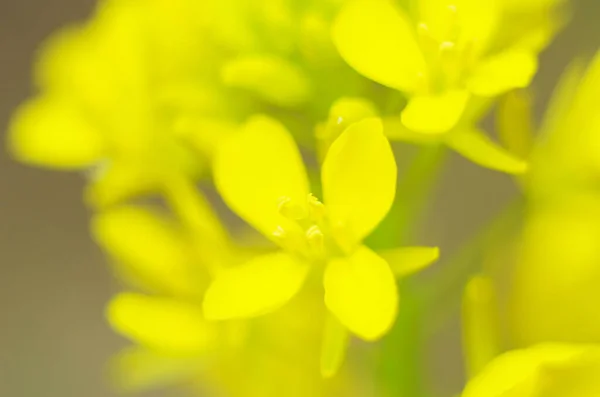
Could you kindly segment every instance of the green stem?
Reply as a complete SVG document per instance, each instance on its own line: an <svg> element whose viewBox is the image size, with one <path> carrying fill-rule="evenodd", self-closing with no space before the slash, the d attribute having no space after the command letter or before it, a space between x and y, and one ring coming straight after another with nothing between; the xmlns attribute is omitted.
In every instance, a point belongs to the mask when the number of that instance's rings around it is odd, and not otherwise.
<svg viewBox="0 0 600 397"><path fill-rule="evenodd" d="M423 342L422 337L422 317L424 310L419 289L411 286L409 280L401 284L401 307L397 323L382 343L382 356L378 374L384 388L382 395L404 397L419 397L424 395L423 379L421 371L421 363ZM403 176L397 188L397 198L388 216L374 235L371 244L375 249L391 248L409 242L425 205L443 162L445 150L442 146L423 147Z"/></svg>

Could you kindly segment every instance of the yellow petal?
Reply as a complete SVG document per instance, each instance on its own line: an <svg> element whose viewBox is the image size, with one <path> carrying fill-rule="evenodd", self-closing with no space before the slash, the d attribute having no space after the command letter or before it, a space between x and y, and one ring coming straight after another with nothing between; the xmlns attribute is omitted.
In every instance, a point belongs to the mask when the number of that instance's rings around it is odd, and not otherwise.
<svg viewBox="0 0 600 397"><path fill-rule="evenodd" d="M204 117L183 117L179 119L174 127L176 134L187 142L200 154L210 162L213 158L220 145L225 139L236 131L237 125L231 122L219 119Z"/></svg>
<svg viewBox="0 0 600 397"><path fill-rule="evenodd" d="M403 248L392 249L379 252L378 253L383 259L387 261L396 277L405 277L417 272L427 267L436 261L439 257L439 248L435 247L401 247Z"/></svg>
<svg viewBox="0 0 600 397"><path fill-rule="evenodd" d="M107 316L111 325L116 331L133 340L158 351L190 357L196 355L205 353L216 347L218 332L214 325L206 322L203 317L201 307L172 299L152 297L139 294L123 293L116 296L110 303L107 309Z"/></svg>
<svg viewBox="0 0 600 397"><path fill-rule="evenodd" d="M130 274L135 277L137 282L153 290L191 294L195 293L200 285L197 278L193 277L193 260L190 248L186 245L185 235L170 221L149 210L132 207L119 207L95 215L92 221L92 231L97 242L118 264L124 268L126 274Z"/></svg>
<svg viewBox="0 0 600 397"><path fill-rule="evenodd" d="M273 238L273 233L288 220L279 213L278 206L283 197L289 198L295 205L305 205L309 191L306 171L298 149L290 133L278 122L265 116L256 116L247 122L240 131L224 142L216 156L214 166L214 177L217 188L226 203L241 217L269 238Z"/></svg>
<svg viewBox="0 0 600 397"><path fill-rule="evenodd" d="M85 195L85 200L87 204L96 209L102 209L119 203L132 197L148 194L158 189L160 183L157 177L146 170L139 164L135 164L129 161L116 160L112 162L108 160L104 163L99 164L97 168L92 170L90 174L92 180L86 188Z"/></svg>
<svg viewBox="0 0 600 397"><path fill-rule="evenodd" d="M229 86L247 89L273 104L285 107L294 107L304 104L310 97L310 81L303 71L297 66L281 58L266 56L256 56L238 59L227 63L222 69L222 81Z"/></svg>
<svg viewBox="0 0 600 397"><path fill-rule="evenodd" d="M529 85L537 70L537 59L535 55L527 52L507 51L491 57L483 61L476 69L469 79L467 83L469 90L476 95L487 97L494 97L515 88L524 88Z"/></svg>
<svg viewBox="0 0 600 397"><path fill-rule="evenodd" d="M542 344L526 349L510 351L499 356L487 365L482 372L468 383L461 397L475 397L488 396L509 397L562 396L589 397L597 395L599 388L597 372L600 362L598 348L593 346L557 344ZM570 384L570 389L562 389L560 393L554 394L565 381L573 380L560 376L573 370L588 370L587 377L579 380L587 382L586 386L592 386L583 392L575 393L573 386L582 386Z"/></svg>
<svg viewBox="0 0 600 397"><path fill-rule="evenodd" d="M22 105L16 112L11 121L10 127L9 144L12 153L21 161L33 164L65 169L77 169L92 165L100 160L107 152L104 138L99 130L85 119L84 115L71 103L57 97L43 96L29 101Z"/></svg>
<svg viewBox="0 0 600 397"><path fill-rule="evenodd" d="M414 32L409 19L401 10L393 6L392 2L384 0L357 0L349 2L342 10L334 23L332 33L334 42L341 55L347 63L363 75L379 83L402 91L411 92L416 89L420 81L419 74L425 70L425 62L414 36Z"/></svg>
<svg viewBox="0 0 600 397"><path fill-rule="evenodd" d="M204 305L204 313L207 318L213 320L222 320L234 318L246 318L258 316L274 311L292 299L300 289L309 270L308 266L293 257L280 252L257 256L241 266L224 270L218 275L205 294Z"/></svg>
<svg viewBox="0 0 600 397"><path fill-rule="evenodd" d="M439 95L417 96L410 99L406 107L401 114L402 123L408 128L418 132L430 134L439 134L447 132L455 126L461 118L469 100L469 94L465 91L448 91Z"/></svg>
<svg viewBox="0 0 600 397"><path fill-rule="evenodd" d="M383 127L380 119L370 118L351 125L331 146L322 167L322 177L324 201L333 227L344 229L350 244L358 243L374 229L387 214L394 200L396 190L397 170L393 152L387 139L383 133Z"/></svg>
<svg viewBox="0 0 600 397"><path fill-rule="evenodd" d="M330 108L329 115L327 122L320 125L316 130L316 137L318 140L319 160L323 161L331 145L347 127L366 118L375 117L379 116L376 106L370 101L366 99L358 97L343 97L335 101Z"/></svg>
<svg viewBox="0 0 600 397"><path fill-rule="evenodd" d="M488 138L484 132L473 129L456 130L447 136L446 141L449 146L466 158L481 166L511 174L522 174L528 170L528 163L517 158L504 149L499 146Z"/></svg>
<svg viewBox="0 0 600 397"><path fill-rule="evenodd" d="M160 387L185 382L195 377L202 371L204 364L202 360L197 358L174 357L169 355L162 354L140 347L131 347L120 352L110 361L110 376L115 386L120 392L127 393L140 392L154 389Z"/></svg>
<svg viewBox="0 0 600 397"><path fill-rule="evenodd" d="M470 377L477 375L485 366L501 352L500 347L501 340L499 333L500 306L497 300L495 288L491 279L484 276L479 276L471 278L467 285L463 296L462 311L463 348L466 364Z"/></svg>
<svg viewBox="0 0 600 397"><path fill-rule="evenodd" d="M361 246L350 257L334 259L327 266L324 277L325 297L325 303L329 309L350 331L363 339L371 341L381 338L392 326L396 317L398 302L398 295L395 278L387 262L365 246Z"/></svg>
<svg viewBox="0 0 600 397"><path fill-rule="evenodd" d="M330 315L327 319L325 325L322 349L321 354L321 360L320 364L321 374L324 378L331 378L337 373L343 362L345 357L346 351L348 347L349 337L348 331L337 319Z"/></svg>

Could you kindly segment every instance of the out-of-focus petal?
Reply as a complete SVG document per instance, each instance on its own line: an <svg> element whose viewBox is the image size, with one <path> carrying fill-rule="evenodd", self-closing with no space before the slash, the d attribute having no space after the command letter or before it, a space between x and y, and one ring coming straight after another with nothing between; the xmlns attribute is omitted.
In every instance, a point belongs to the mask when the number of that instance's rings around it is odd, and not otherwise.
<svg viewBox="0 0 600 397"><path fill-rule="evenodd" d="M388 262L389 265L396 277L405 277L417 272L427 267L436 261L439 257L439 248L435 247L403 247L401 248L393 249L377 252L381 257Z"/></svg>
<svg viewBox="0 0 600 397"><path fill-rule="evenodd" d="M205 294L204 305L204 312L207 318L213 320L223 320L235 318L246 318L258 316L271 312L282 306L295 296L302 286L309 269L307 265L291 256L281 252L277 252L253 258L243 265L225 270L217 276Z"/></svg>
<svg viewBox="0 0 600 397"><path fill-rule="evenodd" d="M205 353L216 347L218 332L214 325L207 322L203 317L201 307L175 300L130 293L122 293L114 298L110 303L107 309L107 316L111 325L115 330L131 339L151 348L165 353L186 356L193 356Z"/></svg>
<svg viewBox="0 0 600 397"><path fill-rule="evenodd" d="M582 345L552 344L542 344L526 349L510 351L499 356L489 363L480 374L470 380L463 392L462 397L496 396L501 397L521 397L548 396L557 397L565 395L579 397L593 396L600 392L600 383L598 379L598 371L600 364L600 355L597 347ZM544 383L543 379L549 380Z"/></svg>
<svg viewBox="0 0 600 397"><path fill-rule="evenodd" d="M529 52L511 51L507 51L484 60L474 71L467 83L469 90L476 95L487 97L494 97L515 88L524 88L529 85L537 70L538 64L536 55Z"/></svg>
<svg viewBox="0 0 600 397"><path fill-rule="evenodd" d="M229 86L247 89L256 94L268 102L285 107L294 107L304 104L309 98L311 89L309 79L299 67L281 58L265 56L257 56L237 59L224 65L222 72L222 81Z"/></svg>
<svg viewBox="0 0 600 397"><path fill-rule="evenodd" d="M416 96L410 99L406 107L401 114L402 123L408 128L414 131L429 134L441 134L446 132L453 128L461 118L469 100L469 93L466 91L449 91L438 95Z"/></svg>
<svg viewBox="0 0 600 397"><path fill-rule="evenodd" d="M116 388L123 393L141 392L159 387L182 383L198 375L202 371L204 364L201 359L197 358L174 357L170 355L158 353L142 347L131 347L120 352L110 360L110 377Z"/></svg>
<svg viewBox="0 0 600 397"><path fill-rule="evenodd" d="M358 0L348 2L337 17L332 30L333 39L340 54L352 67L365 76L379 83L402 91L411 92L416 89L420 81L419 74L425 70L425 62L414 35L409 17L387 0Z"/></svg>
<svg viewBox="0 0 600 397"><path fill-rule="evenodd" d="M232 135L222 146L215 157L214 174L216 186L226 203L241 217L269 238L273 238L273 233L281 226L289 220L280 214L279 208L282 198L288 198L291 203L298 206L305 206L309 192L307 175L300 153L290 133L278 122L265 116L256 116L246 123L240 131Z"/></svg>
<svg viewBox="0 0 600 397"><path fill-rule="evenodd" d="M323 164L322 175L324 200L329 216L334 228L344 228L349 245L357 244L374 229L387 214L394 200L396 190L397 170L393 152L387 139L383 133L383 127L380 119L372 118L351 125L332 145Z"/></svg>
<svg viewBox="0 0 600 397"><path fill-rule="evenodd" d="M126 274L130 274L135 277L137 282L151 289L160 291L193 294L199 287L198 279L193 277L191 252L184 235L175 225L157 213L141 208L122 206L96 214L92 221L92 230L95 238L99 245L110 254L118 264L126 269Z"/></svg>
<svg viewBox="0 0 600 397"><path fill-rule="evenodd" d="M14 115L10 125L9 145L12 153L21 161L34 164L64 169L78 169L94 164L107 154L106 143L100 131L87 121L80 111L72 104L58 97L41 96L23 104Z"/></svg>
<svg viewBox="0 0 600 397"><path fill-rule="evenodd" d="M526 161L519 159L489 139L484 132L474 129L462 129L454 131L446 137L446 141L449 146L466 158L484 167L512 174L522 174L528 170L528 165Z"/></svg>
<svg viewBox="0 0 600 397"><path fill-rule="evenodd" d="M349 339L349 335L348 331L337 319L330 315L326 321L324 332L320 366L321 374L324 378L328 378L332 377L336 374L343 363L348 345Z"/></svg>
<svg viewBox="0 0 600 397"><path fill-rule="evenodd" d="M361 246L350 257L331 260L327 266L324 277L325 297L325 302L330 311L353 333L365 340L376 340L385 334L392 326L396 317L398 302L398 293L394 276L387 262L365 246Z"/></svg>

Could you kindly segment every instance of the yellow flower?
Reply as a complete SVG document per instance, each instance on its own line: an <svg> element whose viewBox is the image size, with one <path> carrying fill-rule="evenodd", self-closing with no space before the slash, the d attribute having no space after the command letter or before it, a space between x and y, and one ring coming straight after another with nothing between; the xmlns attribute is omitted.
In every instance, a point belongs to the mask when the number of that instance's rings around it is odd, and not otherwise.
<svg viewBox="0 0 600 397"><path fill-rule="evenodd" d="M518 346L549 341L592 343L600 343L600 324L595 313L600 297L598 289L600 253L597 242L600 237L600 229L596 220L600 213L600 191L597 184L600 169L599 154L600 117L594 105L600 100L600 53L587 66L579 61L575 62L564 75L556 89L537 136L527 120L531 117L525 98L512 95L505 98L500 115L505 125L504 135L515 151L529 152L531 169L523 180L524 189L528 202L528 212L522 232L518 238L512 282L510 309L512 336Z"/></svg>
<svg viewBox="0 0 600 397"><path fill-rule="evenodd" d="M353 385L344 373L334 382L324 383L320 375L316 357L321 346L321 336L324 313L319 294L305 294L285 311L250 321L210 322L204 318L201 297L206 288L207 268L214 262L221 266L230 266L248 256L231 245L225 254L219 244L224 245L218 229L208 228L201 238L190 240L190 231L163 215L143 208L128 206L115 208L95 216L93 224L96 239L117 263L117 272L125 277L129 287L136 287L147 293L129 292L121 293L112 299L107 309L107 316L111 325L117 332L137 344L119 353L112 362L112 376L116 386L125 391L136 391L172 385L197 384L199 388L238 397L327 395L325 392ZM202 223L210 225L212 221L204 216ZM195 242L205 242L201 248Z"/></svg>
<svg viewBox="0 0 600 397"><path fill-rule="evenodd" d="M495 97L512 89L528 85L537 69L537 56L561 25L553 10L558 1L540 2L531 0L519 3L505 0L490 1L464 0L425 0L413 2L408 10L394 4L393 0L355 0L348 3L339 14L333 28L334 41L342 57L361 74L383 85L400 91L408 97L408 102L388 134L390 138L424 144L446 144L467 158L483 166L515 174L525 172L528 166L491 141L476 125L487 112Z"/></svg>
<svg viewBox="0 0 600 397"><path fill-rule="evenodd" d="M171 33L172 42L165 43L153 36L157 33L163 33L166 21L171 21L169 13L162 13L162 24L155 21L153 12L158 7L149 7L140 2L103 1L91 21L66 28L52 37L43 48L36 66L36 82L40 90L37 96L23 104L13 117L9 139L12 151L21 161L60 169L79 170L91 169L92 184L87 197L94 205L103 206L141 192L154 191L163 188L163 183L174 175L184 175L196 179L206 167L206 160L197 155L183 139L178 139L174 131L175 117L169 112L168 97L188 80L203 46L198 42L196 51L184 46L190 40L176 40ZM192 36L194 31L187 22L188 13L179 12L177 27ZM192 55L183 58L181 53L186 52ZM171 64L176 60L181 61L176 65Z"/></svg>
<svg viewBox="0 0 600 397"><path fill-rule="evenodd" d="M398 297L393 271L383 258L362 244L363 238L372 232L389 210L394 199L396 186L396 162L378 119L368 119L350 126L331 146L322 166L323 203L310 193L308 180L301 156L291 136L282 125L264 116L258 116L249 120L242 130L222 145L215 161L214 175L217 188L225 201L236 213L283 249L278 252L254 258L245 265L230 269L217 276L205 295L204 310L208 319L227 319L262 315L282 306L298 293L312 268L324 272L325 304L341 323L353 333L366 340L378 340L391 326L396 316ZM398 265L409 267L416 265L409 261Z"/></svg>
<svg viewBox="0 0 600 397"><path fill-rule="evenodd" d="M346 61L362 74L382 84L406 93L411 99L402 114L402 121L407 128L415 131L434 134L444 133L455 126L472 96L494 97L511 89L528 85L537 68L537 54L554 32L553 26L531 26L529 30L519 31L519 37L498 47L497 30L511 9L510 5L501 0L484 2L473 0L421 0L409 12L397 7L389 0L358 0L349 3L341 12L333 28L333 37L339 51ZM547 7L539 7L538 13L547 13ZM502 30L510 30L511 26L503 26Z"/></svg>
<svg viewBox="0 0 600 397"><path fill-rule="evenodd" d="M534 397L538 396L551 397L593 397L600 394L600 347L595 345L541 344L526 349L509 351L499 356L492 361L476 376L470 380L462 394L462 397Z"/></svg>

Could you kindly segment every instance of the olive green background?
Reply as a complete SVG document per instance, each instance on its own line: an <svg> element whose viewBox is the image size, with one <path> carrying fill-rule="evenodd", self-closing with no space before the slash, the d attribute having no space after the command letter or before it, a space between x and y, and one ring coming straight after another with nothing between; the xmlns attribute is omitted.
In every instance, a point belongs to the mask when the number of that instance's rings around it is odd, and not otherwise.
<svg viewBox="0 0 600 397"><path fill-rule="evenodd" d="M88 212L80 200L84 179L79 175L31 168L16 163L9 158L2 139L0 157L0 397L109 397L115 395L105 381L105 361L125 342L110 331L103 319L103 308L116 287L100 252L88 235ZM12 110L31 93L30 77L32 61L39 43L60 25L86 17L93 7L94 0L0 0L0 126L2 138ZM452 154L440 184L435 192L432 209L427 213L427 231L420 242L439 245L444 253L450 251L494 214L516 191L509 177L477 167ZM533 85L538 95L537 111L541 113L557 77L571 59L579 55L590 55L600 47L600 0L581 0L575 2L574 20L542 57L541 70ZM434 389L455 392L461 389L461 376L459 322L455 318L430 342L428 358L429 376ZM153 396L176 396L174 392L155 392Z"/></svg>

